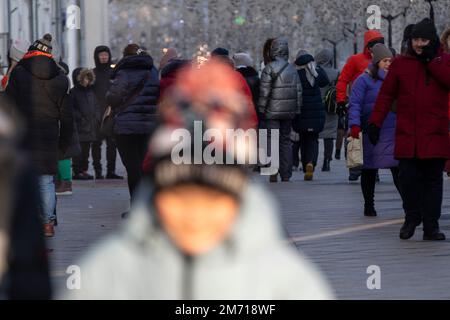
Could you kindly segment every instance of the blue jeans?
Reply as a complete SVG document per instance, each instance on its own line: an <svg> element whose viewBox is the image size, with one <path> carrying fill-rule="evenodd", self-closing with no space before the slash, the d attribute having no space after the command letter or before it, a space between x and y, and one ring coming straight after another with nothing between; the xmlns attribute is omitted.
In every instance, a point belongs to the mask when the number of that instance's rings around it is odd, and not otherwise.
<svg viewBox="0 0 450 320"><path fill-rule="evenodd" d="M44 175L39 177L39 188L41 195L41 209L42 219L44 224L50 223L52 221L56 220L56 194L54 181L54 177L49 175Z"/></svg>

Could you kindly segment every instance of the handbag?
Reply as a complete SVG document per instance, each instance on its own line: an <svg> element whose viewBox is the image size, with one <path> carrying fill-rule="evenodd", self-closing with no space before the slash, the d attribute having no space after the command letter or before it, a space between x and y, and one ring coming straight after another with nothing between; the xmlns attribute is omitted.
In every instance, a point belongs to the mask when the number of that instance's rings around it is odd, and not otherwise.
<svg viewBox="0 0 450 320"><path fill-rule="evenodd" d="M363 147L363 136L361 132L359 135L359 139L355 139L351 137L349 139L348 137L347 156L347 167L350 169L359 167L363 166L364 162Z"/></svg>
<svg viewBox="0 0 450 320"><path fill-rule="evenodd" d="M139 94L145 86L145 82L151 77L151 72L147 77L142 80L138 87L134 90L132 95L125 101L117 114L116 114L111 106L108 106L104 112L100 126L100 135L107 137L112 137L114 133L114 128L116 116L122 112L128 107L128 103L135 99Z"/></svg>

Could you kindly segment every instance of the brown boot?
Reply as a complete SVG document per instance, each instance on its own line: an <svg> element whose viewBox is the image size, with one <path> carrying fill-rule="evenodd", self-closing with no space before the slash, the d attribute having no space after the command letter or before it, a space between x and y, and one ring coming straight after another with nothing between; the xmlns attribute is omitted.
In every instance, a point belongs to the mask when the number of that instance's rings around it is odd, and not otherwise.
<svg viewBox="0 0 450 320"><path fill-rule="evenodd" d="M54 237L55 233L53 224L49 223L48 224L44 224L44 236L48 238L53 237Z"/></svg>
<svg viewBox="0 0 450 320"><path fill-rule="evenodd" d="M56 187L56 195L59 196L69 196L73 194L72 191L72 182L70 181L60 181L58 185Z"/></svg>
<svg viewBox="0 0 450 320"><path fill-rule="evenodd" d="M306 167L306 172L304 178L305 181L312 181L314 176L314 165L311 163L309 163Z"/></svg>

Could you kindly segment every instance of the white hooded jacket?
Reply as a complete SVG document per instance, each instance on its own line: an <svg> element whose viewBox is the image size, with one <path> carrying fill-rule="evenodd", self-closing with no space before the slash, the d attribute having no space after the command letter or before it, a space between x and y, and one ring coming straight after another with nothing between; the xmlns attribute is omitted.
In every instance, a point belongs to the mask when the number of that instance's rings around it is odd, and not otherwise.
<svg viewBox="0 0 450 320"><path fill-rule="evenodd" d="M283 232L276 214L277 210L271 196L261 187L251 184L244 191L241 211L229 237L210 253L199 257L189 258L183 255L172 243L168 236L144 201L133 210L127 223L121 232L113 236L96 246L81 262L81 290L73 290L63 297L68 299L145 300L297 300L333 299L333 295L329 287L317 270L294 248L289 246L283 236ZM150 189L144 187L141 194L152 194Z"/></svg>

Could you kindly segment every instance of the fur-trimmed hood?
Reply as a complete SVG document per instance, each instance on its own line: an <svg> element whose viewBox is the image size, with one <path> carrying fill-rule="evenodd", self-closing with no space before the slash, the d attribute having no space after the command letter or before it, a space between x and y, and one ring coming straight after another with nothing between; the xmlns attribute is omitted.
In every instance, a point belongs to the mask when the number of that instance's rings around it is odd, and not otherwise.
<svg viewBox="0 0 450 320"><path fill-rule="evenodd" d="M442 47L445 53L450 53L450 48L448 44L448 40L450 36L450 28L447 28L443 33L441 37L441 41Z"/></svg>
<svg viewBox="0 0 450 320"><path fill-rule="evenodd" d="M73 83L75 87L82 88L81 83L86 77L89 81L89 83L88 87L92 86L95 82L96 77L95 76L94 72L90 69L84 68L78 68L73 71L72 77Z"/></svg>

